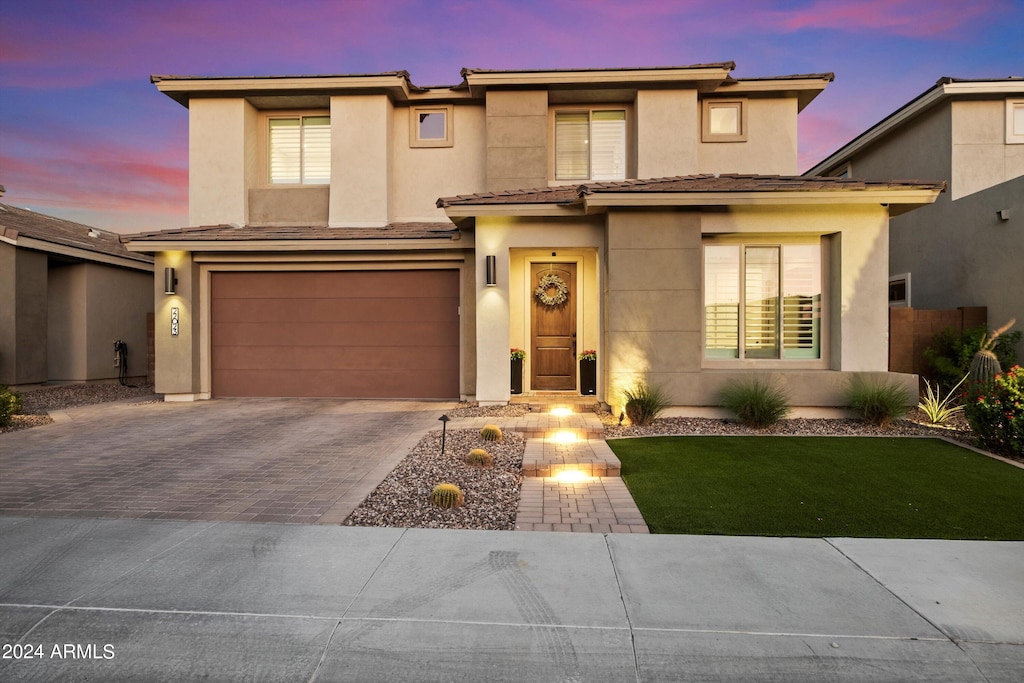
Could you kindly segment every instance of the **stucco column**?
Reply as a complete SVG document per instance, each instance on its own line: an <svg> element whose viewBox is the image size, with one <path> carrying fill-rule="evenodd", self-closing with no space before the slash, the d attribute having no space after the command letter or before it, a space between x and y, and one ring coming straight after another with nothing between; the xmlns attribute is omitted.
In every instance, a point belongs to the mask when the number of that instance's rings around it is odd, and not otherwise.
<svg viewBox="0 0 1024 683"><path fill-rule="evenodd" d="M476 311L477 315L476 334L477 367L476 390L477 401L482 404L505 404L510 400L509 319L510 311L509 250L506 240L506 230L504 226L482 224L478 222L476 229ZM490 286L486 285L486 258L489 254L496 257L496 285Z"/></svg>
<svg viewBox="0 0 1024 683"><path fill-rule="evenodd" d="M187 401L209 397L200 395L199 370L200 336L199 274L198 265L194 263L189 252L161 252L156 255L154 285L155 392L164 394L167 401ZM174 268L177 281L174 294L165 294L164 289L164 274L167 267Z"/></svg>

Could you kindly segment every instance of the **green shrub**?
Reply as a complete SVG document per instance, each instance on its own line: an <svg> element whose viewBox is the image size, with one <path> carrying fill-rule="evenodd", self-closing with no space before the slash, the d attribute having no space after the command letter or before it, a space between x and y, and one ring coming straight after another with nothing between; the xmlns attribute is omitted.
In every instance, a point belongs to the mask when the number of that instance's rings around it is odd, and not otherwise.
<svg viewBox="0 0 1024 683"><path fill-rule="evenodd" d="M1017 364L1009 370L996 376L993 382L979 386L979 394L965 405L965 415L977 440L982 447L996 453L1019 456L1024 456L1024 368Z"/></svg>
<svg viewBox="0 0 1024 683"><path fill-rule="evenodd" d="M9 425L11 420L11 416L22 413L22 401L21 397L18 393L10 391L6 386L0 384L0 427L5 427Z"/></svg>
<svg viewBox="0 0 1024 683"><path fill-rule="evenodd" d="M990 334L987 326L983 325L959 332L953 328L948 328L935 336L931 345L924 350L924 356L928 366L926 374L932 381L944 386L953 386L969 371L972 360ZM999 335L991 348L1002 368L1012 367L1017 361L1015 348L1022 335L1021 331Z"/></svg>
<svg viewBox="0 0 1024 683"><path fill-rule="evenodd" d="M969 375L965 375L945 396L941 396L941 388L937 382L934 390L929 382L925 379L926 392L919 401L918 407L932 424L942 425L949 421L956 413L963 410L963 405L959 403L959 395L956 390L967 380Z"/></svg>
<svg viewBox="0 0 1024 683"><path fill-rule="evenodd" d="M481 430L480 434L483 441L498 442L502 441L503 435L501 430L498 426L489 424L484 426Z"/></svg>
<svg viewBox="0 0 1024 683"><path fill-rule="evenodd" d="M776 423L788 414L789 396L780 388L772 386L768 380L754 377L730 382L722 391L720 395L721 405L734 414L743 424L757 428L764 428Z"/></svg>
<svg viewBox="0 0 1024 683"><path fill-rule="evenodd" d="M624 390L623 395L625 400L624 409L626 415L632 424L642 426L650 425L670 404L667 393L661 387L651 387L643 381L636 384L633 388Z"/></svg>
<svg viewBox="0 0 1024 683"><path fill-rule="evenodd" d="M465 462L470 466L491 467L493 464L493 457L486 450L479 448L474 448L466 455Z"/></svg>
<svg viewBox="0 0 1024 683"><path fill-rule="evenodd" d="M430 495L430 502L434 505L441 508L448 509L455 507L461 507L464 503L464 495L458 486L450 483L440 483L434 487Z"/></svg>
<svg viewBox="0 0 1024 683"><path fill-rule="evenodd" d="M913 393L896 384L882 380L871 380L857 373L849 382L845 396L847 405L853 409L863 421L878 427L886 428L890 426L892 421L903 417L913 403Z"/></svg>

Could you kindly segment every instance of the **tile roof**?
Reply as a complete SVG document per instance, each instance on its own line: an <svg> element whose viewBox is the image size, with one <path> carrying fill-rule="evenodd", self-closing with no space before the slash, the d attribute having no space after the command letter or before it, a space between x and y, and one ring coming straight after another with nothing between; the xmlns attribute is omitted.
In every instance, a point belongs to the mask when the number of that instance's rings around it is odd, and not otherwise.
<svg viewBox="0 0 1024 683"><path fill-rule="evenodd" d="M522 204L571 204L579 202L584 196L602 193L657 193L790 192L853 191L873 189L912 189L945 190L945 183L915 180L903 180L879 181L830 177L724 174L705 174L651 179L586 183L576 186L566 186L481 193L439 199L437 204L440 208L462 205Z"/></svg>
<svg viewBox="0 0 1024 683"><path fill-rule="evenodd" d="M120 241L120 234L1 203L0 203L0 236L13 240L23 237L54 244L146 263L153 263L152 257L128 251Z"/></svg>
<svg viewBox="0 0 1024 683"><path fill-rule="evenodd" d="M418 239L450 239L459 231L451 222L411 222L407 223L394 223L380 228L352 227L301 226L246 226L238 227L230 225L203 226L148 232L121 236L121 242L170 241L252 241L285 240L391 240Z"/></svg>

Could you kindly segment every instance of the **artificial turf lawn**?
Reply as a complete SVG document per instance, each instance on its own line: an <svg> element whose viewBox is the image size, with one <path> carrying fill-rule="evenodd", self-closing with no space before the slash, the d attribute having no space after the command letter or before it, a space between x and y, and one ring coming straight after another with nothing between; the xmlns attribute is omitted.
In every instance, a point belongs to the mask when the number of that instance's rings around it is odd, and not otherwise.
<svg viewBox="0 0 1024 683"><path fill-rule="evenodd" d="M687 436L608 440L609 445L622 462L622 476L653 533L827 537L847 537L1024 540L1024 470L937 439L857 437L711 437Z"/></svg>

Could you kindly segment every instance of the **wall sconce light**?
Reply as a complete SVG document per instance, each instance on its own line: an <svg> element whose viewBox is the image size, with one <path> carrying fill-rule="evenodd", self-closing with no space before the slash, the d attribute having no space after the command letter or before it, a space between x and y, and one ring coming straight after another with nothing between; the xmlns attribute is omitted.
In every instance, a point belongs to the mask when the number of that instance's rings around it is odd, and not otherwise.
<svg viewBox="0 0 1024 683"><path fill-rule="evenodd" d="M171 267L164 268L164 278L165 284L164 289L164 293L170 295L176 293L176 285L178 281L175 275L175 269Z"/></svg>
<svg viewBox="0 0 1024 683"><path fill-rule="evenodd" d="M496 255L486 255L486 286L494 286L497 284L496 277Z"/></svg>
<svg viewBox="0 0 1024 683"><path fill-rule="evenodd" d="M1005 209L997 211L998 216L1001 221L1008 221L1010 218L1010 209Z"/></svg>

